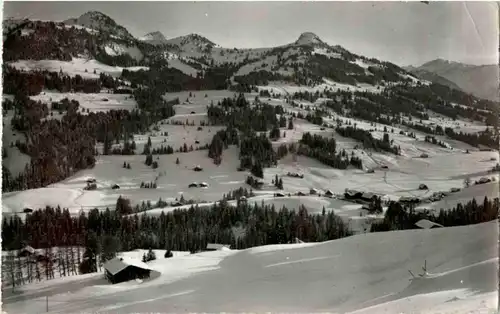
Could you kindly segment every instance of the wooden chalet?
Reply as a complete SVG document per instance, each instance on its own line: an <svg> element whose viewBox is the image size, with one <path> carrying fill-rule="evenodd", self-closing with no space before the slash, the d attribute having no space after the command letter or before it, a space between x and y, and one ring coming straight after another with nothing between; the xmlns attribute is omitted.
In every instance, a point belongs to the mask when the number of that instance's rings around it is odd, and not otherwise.
<svg viewBox="0 0 500 314"><path fill-rule="evenodd" d="M118 257L113 259L106 262L103 266L105 270L105 276L110 283L114 284L132 280L136 279L140 279L149 278L152 270L147 264L139 260L134 259L130 258Z"/></svg>

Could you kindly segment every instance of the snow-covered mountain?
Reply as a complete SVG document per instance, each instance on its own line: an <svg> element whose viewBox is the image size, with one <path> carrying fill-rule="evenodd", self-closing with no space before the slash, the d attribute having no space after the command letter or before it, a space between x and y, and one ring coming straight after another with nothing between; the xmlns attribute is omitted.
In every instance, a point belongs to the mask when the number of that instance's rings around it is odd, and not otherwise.
<svg viewBox="0 0 500 314"><path fill-rule="evenodd" d="M296 45L325 45L325 43L315 34L311 32L303 32L295 42Z"/></svg>
<svg viewBox="0 0 500 314"><path fill-rule="evenodd" d="M32 25L33 36L17 37L15 48L4 59L8 61L29 60L54 60L69 61L82 55L99 60L109 65L127 66L149 66L152 61L162 59L186 75L193 77L210 68L226 67L225 75L229 75L233 83L257 85L268 80L283 80L303 84L321 84L324 78L341 83L355 84L366 83L377 85L382 78L389 78L393 81L402 81L409 80L407 73L396 65L356 55L339 46L332 46L325 42L317 35L311 32L305 32L299 35L296 41L289 44L276 47L251 49L223 48L207 38L198 34L191 34L168 39L159 31L151 32L139 38L134 38L124 27L119 25L110 17L100 12L90 11L77 18L69 19L61 23L56 23L56 31L50 36L45 36L45 30L50 31L51 27L48 22L38 21ZM31 48L38 43L44 47L38 51ZM68 25L80 27L68 27Z"/></svg>
<svg viewBox="0 0 500 314"><path fill-rule="evenodd" d="M155 31L153 32L147 33L147 34L140 38L139 39L144 42L155 45L161 44L165 44L166 43L166 39L164 35L159 31Z"/></svg>
<svg viewBox="0 0 500 314"><path fill-rule="evenodd" d="M132 38L133 36L129 33L127 29L122 26L117 24L113 19L106 15L100 12L96 11L89 11L77 18L71 18L63 22L64 24L71 25L77 25L102 32L108 33L115 36L122 38Z"/></svg>
<svg viewBox="0 0 500 314"><path fill-rule="evenodd" d="M417 67L409 67L406 69L418 75L418 72L422 73L424 71L428 73L433 73L455 84L462 90L482 98L494 100L498 100L498 88L499 76L498 65L472 65L440 59L436 59Z"/></svg>
<svg viewBox="0 0 500 314"><path fill-rule="evenodd" d="M49 37L44 33L51 28L48 21L34 21L23 30L22 36L16 38L17 44L3 57L8 62L22 60L54 60L69 61L82 55L92 59L98 59L108 65L127 67L132 66L147 66L161 59L187 76L194 77L213 68L227 68L224 73L230 77L232 83L256 85L275 80L291 82L298 84L322 84L325 79L334 82L351 85L368 84L375 86L389 82L396 83L415 82L419 79L423 82L434 82L490 99L496 96L498 72L495 66L478 67L438 60L427 63L420 67L403 69L394 64L352 53L343 47L324 42L317 34L310 32L300 33L296 40L288 44L275 47L246 49L230 48L221 47L209 39L198 34L191 34L168 39L159 31L153 31L139 38L133 37L126 28L118 24L110 17L100 12L90 11L77 18L68 19L62 23L56 23L56 32ZM40 46L41 50L32 49L33 45Z"/></svg>

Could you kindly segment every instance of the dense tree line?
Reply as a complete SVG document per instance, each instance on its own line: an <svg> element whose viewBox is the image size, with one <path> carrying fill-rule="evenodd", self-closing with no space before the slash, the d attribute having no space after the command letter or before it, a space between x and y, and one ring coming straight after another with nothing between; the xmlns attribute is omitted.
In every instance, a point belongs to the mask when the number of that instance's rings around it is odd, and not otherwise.
<svg viewBox="0 0 500 314"><path fill-rule="evenodd" d="M277 162L277 155L273 148L272 144L269 139L265 134L258 135L252 134L241 140L240 145L240 152L239 156L240 160L240 168L245 169L254 169L276 166ZM254 174L257 176L262 177L261 175ZM260 170L256 172L260 174Z"/></svg>
<svg viewBox="0 0 500 314"><path fill-rule="evenodd" d="M280 125L280 121L276 116L285 114L282 106L272 106L268 104L257 102L252 107L243 94L240 93L236 98L225 98L216 105L211 104L207 108L207 116L211 125L220 125L220 124L236 128L242 132L257 131L257 132L270 130L274 126Z"/></svg>
<svg viewBox="0 0 500 314"><path fill-rule="evenodd" d="M337 127L336 132L345 137L349 137L357 140L363 143L364 149L372 149L376 151L386 151L397 155L400 154L400 149L396 146L392 146L389 137L389 133L384 133L383 139L381 140L374 138L369 131L349 126L344 127Z"/></svg>
<svg viewBox="0 0 500 314"><path fill-rule="evenodd" d="M489 128L483 132L473 133L455 132L452 128L446 127L445 130L445 134L450 138L464 142L472 146L477 147L480 145L483 145L494 149L498 149L500 140L499 136L494 134Z"/></svg>
<svg viewBox="0 0 500 314"><path fill-rule="evenodd" d="M232 248L241 249L260 245L289 243L296 237L307 242L325 241L347 236L351 233L341 219L332 212L320 214L309 214L304 206L297 211L291 211L285 208L277 209L270 205L247 204L241 201L235 206L229 206L224 200L208 208L200 208L195 205L187 209L179 209L156 216L142 215L123 216L117 211L108 210L100 212L96 209L90 211L88 215L82 214L73 218L67 210L49 208L38 210L28 215L24 223L17 215L3 221L2 232L3 250L18 249L28 244L36 248L45 248L57 246L88 246L90 241L98 240L108 236L115 237L120 247L114 249L125 251L141 248L165 249L185 251L196 251L205 248L208 242L231 244ZM246 230L241 237L236 237L232 230L239 227Z"/></svg>
<svg viewBox="0 0 500 314"><path fill-rule="evenodd" d="M300 144L297 150L297 154L307 156L316 159L326 165L339 169L345 169L350 165L351 165L362 170L362 163L361 159L355 156L354 151L350 157L345 150L336 153L336 142L334 138L329 139L316 134L312 135L308 132L303 134Z"/></svg>
<svg viewBox="0 0 500 314"><path fill-rule="evenodd" d="M408 98L424 105L426 109L431 110L444 115L452 119L463 117L482 122L493 121L492 112L495 108L495 103L490 101L480 99L469 94L438 84L432 84L428 86L423 85L411 86L397 86L390 88L391 92ZM451 103L461 104L455 105Z"/></svg>
<svg viewBox="0 0 500 314"><path fill-rule="evenodd" d="M147 70L131 71L124 69L121 77L131 82L132 87L143 86L147 86L160 90L162 94L169 92L176 92L184 90L217 90L228 89L230 85L230 77L238 68L233 64L224 64L208 68L204 71L198 73L196 77L190 76L175 68L168 67L168 63L157 63L153 65Z"/></svg>
<svg viewBox="0 0 500 314"><path fill-rule="evenodd" d="M499 199L489 200L486 196L483 202L478 204L475 198L464 205L460 203L452 209L448 210L441 209L437 215L426 210L416 211L413 206L406 205L396 202L390 202L383 221L371 225L371 232L397 230L414 229L419 228L414 224L423 218L433 222L438 223L445 227L460 226L481 223L491 221L498 218L499 203Z"/></svg>
<svg viewBox="0 0 500 314"><path fill-rule="evenodd" d="M237 189L229 192L230 193L224 194L223 195L222 200L228 201L231 200L238 200L243 197L247 198L255 196L255 195L251 189L249 190L248 190L245 188L241 187Z"/></svg>
<svg viewBox="0 0 500 314"><path fill-rule="evenodd" d="M447 144L437 139L433 136L431 136L427 135L426 137L425 135L425 141L433 144L436 145L440 146L444 148L448 148L448 145L445 145Z"/></svg>
<svg viewBox="0 0 500 314"><path fill-rule="evenodd" d="M91 93L99 93L103 87L111 90L118 89L122 84L119 80L114 78L107 74L103 73L99 73L99 78L84 78L80 75L70 76L63 73L62 70L59 72L52 72L45 70L38 70L27 72L18 70L13 67L3 64L3 79L4 93L9 94L15 94L20 91L24 91L29 95L36 95L41 93L43 89L48 90L56 90L62 93L74 92ZM94 69L94 74L98 74Z"/></svg>

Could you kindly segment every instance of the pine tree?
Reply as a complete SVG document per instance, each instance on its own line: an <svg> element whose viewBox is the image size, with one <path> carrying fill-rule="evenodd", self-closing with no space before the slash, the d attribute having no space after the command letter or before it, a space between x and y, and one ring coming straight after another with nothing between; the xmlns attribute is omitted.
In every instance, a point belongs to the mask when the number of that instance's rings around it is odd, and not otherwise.
<svg viewBox="0 0 500 314"><path fill-rule="evenodd" d="M154 260L156 260L156 256L153 250L150 248L147 255L147 260L148 262Z"/></svg>
<svg viewBox="0 0 500 314"><path fill-rule="evenodd" d="M165 254L164 256L165 258L169 258L173 257L173 254L170 249L168 249Z"/></svg>
<svg viewBox="0 0 500 314"><path fill-rule="evenodd" d="M117 252L120 250L120 241L115 236L109 235L105 235L102 241L101 260L103 263L116 257Z"/></svg>

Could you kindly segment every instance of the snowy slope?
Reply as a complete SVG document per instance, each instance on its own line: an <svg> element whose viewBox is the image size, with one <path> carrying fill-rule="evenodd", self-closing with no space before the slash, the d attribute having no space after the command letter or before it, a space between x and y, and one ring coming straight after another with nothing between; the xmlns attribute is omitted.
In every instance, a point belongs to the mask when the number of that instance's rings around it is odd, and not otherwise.
<svg viewBox="0 0 500 314"><path fill-rule="evenodd" d="M46 60L20 60L8 63L10 65L20 70L27 71L44 70L52 72L62 72L70 76L74 76L79 75L85 78L99 78L100 73L108 74L118 78L120 76L124 68L130 71L147 70L150 68L146 67L129 67L123 68L123 67L107 65L92 59L80 58L73 58L72 61Z"/></svg>
<svg viewBox="0 0 500 314"><path fill-rule="evenodd" d="M191 312L316 312L343 313L355 311L359 313L395 313L412 311L427 313L438 313L444 311L454 313L465 313L467 309L479 310L474 305L485 311L496 309L498 279L497 270L498 240L491 235L498 234L497 221L470 226L427 230L402 231L362 235L312 245L308 244L279 245L238 251L217 251L157 260L151 263L151 267L156 268L160 274L152 280L141 283L129 282L112 286L104 283L89 283L85 288L66 285L67 294L61 294L54 289L61 283L55 282L53 290L37 296L39 300L5 299L4 308L10 313L32 313L40 309L44 295L49 295L49 313L92 312L116 311L123 312L176 312L179 308ZM428 277L410 281L409 269L418 275L425 259L427 263Z"/></svg>
<svg viewBox="0 0 500 314"><path fill-rule="evenodd" d="M148 33L142 37L139 38L139 40L152 44L156 45L159 44L165 44L167 40L166 39L164 35L160 32L159 31L156 31Z"/></svg>

